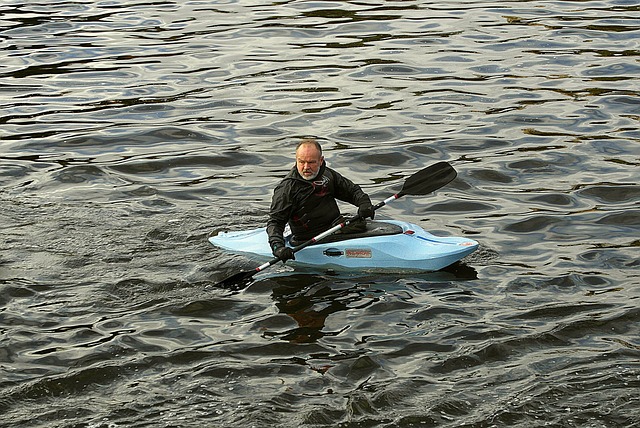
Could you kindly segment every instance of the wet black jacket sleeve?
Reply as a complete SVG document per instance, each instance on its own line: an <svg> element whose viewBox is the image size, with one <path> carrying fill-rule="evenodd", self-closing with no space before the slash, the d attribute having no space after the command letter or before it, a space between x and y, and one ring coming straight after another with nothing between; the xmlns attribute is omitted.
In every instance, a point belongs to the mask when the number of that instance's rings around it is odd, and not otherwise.
<svg viewBox="0 0 640 428"><path fill-rule="evenodd" d="M286 177L283 181L278 184L274 190L269 216L267 223L267 231L269 238L269 243L272 250L285 245L283 234L286 225L292 213L293 205L291 195L291 184Z"/></svg>

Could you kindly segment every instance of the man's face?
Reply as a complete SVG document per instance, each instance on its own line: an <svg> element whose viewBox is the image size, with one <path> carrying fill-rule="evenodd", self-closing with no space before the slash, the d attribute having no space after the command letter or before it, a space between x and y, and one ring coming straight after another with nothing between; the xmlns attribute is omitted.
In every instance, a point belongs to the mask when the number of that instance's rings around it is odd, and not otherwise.
<svg viewBox="0 0 640 428"><path fill-rule="evenodd" d="M299 174L306 180L314 180L318 174L319 170L323 163L324 158L313 144L303 144L296 152L296 164Z"/></svg>

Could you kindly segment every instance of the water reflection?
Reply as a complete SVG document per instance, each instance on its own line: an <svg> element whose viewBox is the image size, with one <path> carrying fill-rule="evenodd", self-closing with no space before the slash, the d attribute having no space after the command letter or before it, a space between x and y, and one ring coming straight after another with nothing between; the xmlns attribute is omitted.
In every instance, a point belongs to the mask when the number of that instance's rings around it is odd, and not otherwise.
<svg viewBox="0 0 640 428"><path fill-rule="evenodd" d="M265 332L265 337L275 336L293 343L305 343L314 342L326 336L335 336L340 334L342 330L334 331L324 331L326 318L334 313L347 310L353 307L365 307L374 302L375 298L366 297L354 289L336 290L335 284L323 279L310 276L293 275L286 281L279 280L286 286L275 288L272 296L276 302L276 306L280 312L286 314L296 322L296 328L277 333ZM296 291L292 291L285 285L290 282L295 285Z"/></svg>
<svg viewBox="0 0 640 428"><path fill-rule="evenodd" d="M638 419L638 276L638 35L637 2L466 1L445 3L405 2L212 2L163 0L151 3L5 0L0 6L0 125L0 311L1 423L10 426L201 426L203 420L218 426L537 426L632 426ZM246 259L215 251L205 239L210 230L254 228L265 223L272 188L289 169L295 140L313 134L324 143L328 164L355 179L378 201L390 196L405 177L441 159L453 162L460 175L449 186L424 198L405 198L380 215L414 221L437 234L469 234L483 246L453 270L426 275L344 275L273 270L236 295L209 287L217 277L250 265Z"/></svg>
<svg viewBox="0 0 640 428"><path fill-rule="evenodd" d="M283 330L271 331L268 325L260 324L266 329L263 334L265 338L276 338L294 343L310 343L318 341L327 336L338 336L352 327L346 325L334 331L326 331L327 318L344 311L362 310L380 301L380 296L398 289L397 280L392 274L377 276L350 274L330 274L318 275L307 273L290 273L285 276L268 277L259 281L249 287L261 289L268 284L272 289L271 295L280 314L285 314L295 322L295 327ZM466 263L458 262L438 272L419 274L411 274L409 284L422 291L452 281L471 281L477 278L477 271ZM283 323L280 318L269 319L277 324Z"/></svg>

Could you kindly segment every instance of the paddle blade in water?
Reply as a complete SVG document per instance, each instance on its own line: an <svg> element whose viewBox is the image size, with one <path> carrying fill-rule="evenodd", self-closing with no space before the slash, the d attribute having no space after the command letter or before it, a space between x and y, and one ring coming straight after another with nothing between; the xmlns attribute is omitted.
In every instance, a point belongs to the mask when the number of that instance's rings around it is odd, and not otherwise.
<svg viewBox="0 0 640 428"><path fill-rule="evenodd" d="M217 283L215 286L220 288L232 290L236 291L242 289L246 287L248 282L257 272L255 269L251 271L243 271L235 274Z"/></svg>
<svg viewBox="0 0 640 428"><path fill-rule="evenodd" d="M421 170L409 177L406 181L399 195L425 195L434 191L444 186L456 178L457 174L455 170L449 163L442 161Z"/></svg>

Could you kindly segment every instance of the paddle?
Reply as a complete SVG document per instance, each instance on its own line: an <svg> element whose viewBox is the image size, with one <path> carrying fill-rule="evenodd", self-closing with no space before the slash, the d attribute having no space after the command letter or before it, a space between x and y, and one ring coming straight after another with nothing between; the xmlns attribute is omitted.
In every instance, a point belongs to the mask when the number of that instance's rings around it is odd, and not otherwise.
<svg viewBox="0 0 640 428"><path fill-rule="evenodd" d="M375 211L392 201L406 195L425 195L439 189L453 180L457 174L455 170L449 163L442 161L421 170L407 178L401 190L397 193L374 206ZM239 290L243 288L247 285L247 281L259 272L280 261L280 258L276 257L253 270L239 272L216 284L216 287L234 290ZM292 248L294 253L299 251L308 246L318 242L328 236L347 226L361 217L356 215L301 244Z"/></svg>

